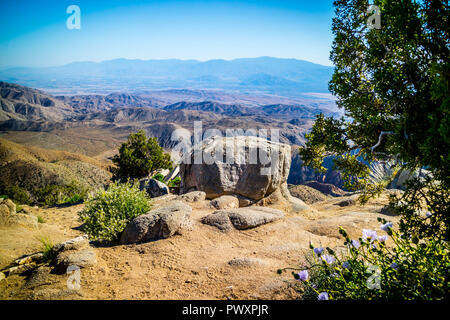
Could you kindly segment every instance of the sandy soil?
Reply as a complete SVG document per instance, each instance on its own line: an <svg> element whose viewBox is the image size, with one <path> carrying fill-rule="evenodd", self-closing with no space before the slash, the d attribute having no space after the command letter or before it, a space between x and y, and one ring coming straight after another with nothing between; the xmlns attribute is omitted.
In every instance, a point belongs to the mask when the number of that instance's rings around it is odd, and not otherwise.
<svg viewBox="0 0 450 320"><path fill-rule="evenodd" d="M338 233L338 227L343 226L353 238L360 237L362 228L380 228L376 217L384 217L396 222L397 218L378 213L387 202L387 193L379 198L362 207L358 205L339 207L336 203L352 197L335 198L313 204L310 211L296 215L288 215L281 220L249 230L224 233L213 227L201 223L200 218L213 211L206 202L193 204L193 229L171 238L137 245L120 245L107 247L93 246L98 258L97 266L81 269L81 290L77 293L67 290L66 282L69 275L53 275L50 268L44 266L22 275L12 275L0 281L0 299L294 299L299 297L294 288L295 282L289 272L277 275L277 268L296 267L302 263L310 241L318 245L334 247L343 245ZM82 209L82 205L63 208L31 209L31 213L42 217L46 222L39 225L39 231L20 228L0 229L0 270L20 256L40 251L42 247L39 238L48 237L55 243L69 239L82 233L78 228L80 224L76 214Z"/></svg>

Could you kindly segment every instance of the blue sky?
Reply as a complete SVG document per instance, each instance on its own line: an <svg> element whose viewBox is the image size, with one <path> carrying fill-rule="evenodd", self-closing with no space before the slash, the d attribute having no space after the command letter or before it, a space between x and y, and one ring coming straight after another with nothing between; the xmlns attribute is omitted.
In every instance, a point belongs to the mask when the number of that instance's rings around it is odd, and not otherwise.
<svg viewBox="0 0 450 320"><path fill-rule="evenodd" d="M98 0L94 1L58 0L27 1L23 0L0 0L0 68L23 66L32 67L55 66L77 61L101 61L119 58L136 59L194 59L204 61L212 59L228 59L265 56L300 59L330 66L329 55L332 41L331 22L333 15L332 0L304 1L277 0L221 1L176 1ZM66 21L69 16L66 12L66 7L75 4L81 8L81 30L70 30L66 28Z"/></svg>

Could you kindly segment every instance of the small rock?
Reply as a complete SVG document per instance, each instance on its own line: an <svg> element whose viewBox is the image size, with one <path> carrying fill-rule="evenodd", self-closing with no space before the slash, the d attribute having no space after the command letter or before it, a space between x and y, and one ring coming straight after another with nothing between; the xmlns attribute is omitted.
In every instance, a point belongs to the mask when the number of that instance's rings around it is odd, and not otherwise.
<svg viewBox="0 0 450 320"><path fill-rule="evenodd" d="M230 231L234 228L241 230L252 228L268 223L281 219L285 215L282 211L270 208L260 207L248 207L244 208L240 208L227 210L219 210L202 218L202 223L217 227L220 231Z"/></svg>
<svg viewBox="0 0 450 320"><path fill-rule="evenodd" d="M19 274L20 274L29 270L33 269L35 266L35 264L26 264L22 265L16 266L10 268L7 270L8 274L8 276Z"/></svg>
<svg viewBox="0 0 450 320"><path fill-rule="evenodd" d="M39 252L31 255L26 256L22 258L16 260L13 262L17 265L29 264L30 263L42 261L41 260L43 256L43 253Z"/></svg>
<svg viewBox="0 0 450 320"><path fill-rule="evenodd" d="M152 210L148 213L140 216L132 220L125 229L121 237L121 243L126 244L137 243L167 238L172 236L175 234L181 234L185 229L189 229L191 226L190 213L192 212L192 208L188 205L180 201L174 201L166 206Z"/></svg>
<svg viewBox="0 0 450 320"><path fill-rule="evenodd" d="M0 272L0 281L4 279L6 279L6 277L4 273L2 272Z"/></svg>
<svg viewBox="0 0 450 320"><path fill-rule="evenodd" d="M146 190L149 195L153 198L158 197L169 194L169 187L165 184L155 179L142 179L140 182L140 189L142 190Z"/></svg>
<svg viewBox="0 0 450 320"><path fill-rule="evenodd" d="M83 235L66 241L55 245L52 249L56 252L62 252L70 250L79 250L85 248L89 246L89 242L88 237L87 235Z"/></svg>
<svg viewBox="0 0 450 320"><path fill-rule="evenodd" d="M206 199L206 193L202 191L193 191L179 196L179 199L188 202L195 202L202 201Z"/></svg>
<svg viewBox="0 0 450 320"><path fill-rule="evenodd" d="M68 266L73 265L77 266L81 268L89 267L94 266L97 262L97 258L95 252L91 249L85 249L81 250L73 251L73 250L62 252L57 256L56 261L56 265L58 270L62 272L66 272Z"/></svg>
<svg viewBox="0 0 450 320"><path fill-rule="evenodd" d="M230 209L239 208L239 199L233 196L228 195L224 195L214 199L210 201L211 206L212 206L217 209Z"/></svg>

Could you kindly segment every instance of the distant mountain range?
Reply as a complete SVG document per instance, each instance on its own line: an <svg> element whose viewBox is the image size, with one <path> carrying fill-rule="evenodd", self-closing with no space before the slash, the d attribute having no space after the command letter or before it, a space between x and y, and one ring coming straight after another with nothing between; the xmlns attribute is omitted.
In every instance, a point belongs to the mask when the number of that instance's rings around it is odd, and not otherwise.
<svg viewBox="0 0 450 320"><path fill-rule="evenodd" d="M218 89L246 93L259 93L279 95L287 97L302 97L304 93L328 93L328 82L331 78L333 68L301 60L261 57L230 60L212 60L204 62L193 60L135 60L119 59L100 62L77 62L57 67L35 68L12 68L0 71L0 80L17 83L31 87L40 88L53 93L74 94L124 92L140 92L148 90L173 89Z"/></svg>
<svg viewBox="0 0 450 320"><path fill-rule="evenodd" d="M183 128L192 132L194 121L202 121L203 129L219 129L224 135L227 129L262 129L278 129L280 141L291 145L293 159L289 182L296 183L315 179L340 185L340 175L331 170L324 176L318 176L312 169L302 167L296 148L304 144L306 135L318 113L336 117L340 115L335 109L334 103L329 100L290 100L282 97L277 101L274 96L258 96L223 93L205 90L163 90L140 93L114 93L103 95L53 96L44 91L0 81L0 137L29 146L60 150L81 154L104 161L110 158L117 150L118 145L125 140L129 133L142 129L150 136L156 137L161 145L167 149L173 148L176 142L171 139L174 130Z"/></svg>

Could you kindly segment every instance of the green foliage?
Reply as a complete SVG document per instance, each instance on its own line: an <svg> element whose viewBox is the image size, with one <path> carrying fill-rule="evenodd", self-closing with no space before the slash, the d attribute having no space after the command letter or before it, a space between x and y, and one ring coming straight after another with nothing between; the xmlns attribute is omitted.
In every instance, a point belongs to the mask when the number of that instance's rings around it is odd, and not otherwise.
<svg viewBox="0 0 450 320"><path fill-rule="evenodd" d="M87 189L74 182L71 183L66 185L51 184L37 190L35 193L38 203L49 206L64 204L73 204L81 202L85 198L87 194Z"/></svg>
<svg viewBox="0 0 450 320"><path fill-rule="evenodd" d="M43 254L43 261L49 263L53 261L56 257L56 253L54 249L53 251L54 246L53 242L47 237L42 237L40 240L42 244L43 248L42 250Z"/></svg>
<svg viewBox="0 0 450 320"><path fill-rule="evenodd" d="M381 29L368 29L366 25L368 17L366 0L336 0L332 28L334 40L330 57L336 68L329 85L330 91L338 97L337 105L345 110L345 117L338 120L318 115L311 132L307 135L306 147L299 151L304 164L323 172L322 162L325 156L335 155L335 168L341 171L345 180L345 187L351 190L362 190L360 200L364 202L380 193L389 181L371 181L369 166L374 160L393 164L392 168L416 171L420 168L428 168L433 181L412 183L405 193L404 200L412 200L414 195L421 198L420 204L428 208L433 216L440 220L434 236L450 239L448 213L450 209L449 202L442 198L450 193L450 116L449 99L450 55L448 19L450 11L448 1L395 1L377 0L373 2L381 9ZM417 200L410 209L397 210L404 218L403 226L413 227L418 232L432 233L418 226L417 212L421 209Z"/></svg>
<svg viewBox="0 0 450 320"><path fill-rule="evenodd" d="M340 232L345 238L344 244L347 248L346 253L339 255L327 247L323 252L312 251L311 258L300 273L293 273L295 279L299 280L299 290L302 294L304 299L316 299L320 293L326 292L330 299L360 300L411 299L436 300L448 298L450 290L450 259L448 242L431 239L420 241L416 238L403 237L386 225L386 221L380 219L384 224L387 233L395 245L393 249L385 245L385 240L371 230L366 230L366 235L372 235L372 237L363 237L358 240L351 240L345 230L341 228ZM311 243L311 249L318 250Z"/></svg>
<svg viewBox="0 0 450 320"><path fill-rule="evenodd" d="M7 199L10 198L6 195L0 195L0 199Z"/></svg>
<svg viewBox="0 0 450 320"><path fill-rule="evenodd" d="M159 181L164 183L164 176L160 173L156 173L158 174L155 174L152 178Z"/></svg>
<svg viewBox="0 0 450 320"><path fill-rule="evenodd" d="M72 205L82 203L84 200L84 196L83 196L79 194L74 194L73 196L69 197L64 200L63 201L64 204L70 204Z"/></svg>
<svg viewBox="0 0 450 320"><path fill-rule="evenodd" d="M173 188L179 187L181 182L181 178L180 177L176 177L176 178L170 180L168 184L169 187L175 187Z"/></svg>
<svg viewBox="0 0 450 320"><path fill-rule="evenodd" d="M137 216L147 213L151 207L149 198L146 192L139 190L138 185L130 182L122 183L114 182L108 186L107 190L100 190L86 201L85 207L79 214L80 219L83 223L83 229L92 239L106 242L110 242L118 240L121 234L129 222Z"/></svg>
<svg viewBox="0 0 450 320"><path fill-rule="evenodd" d="M38 223L45 223L45 221L43 217L41 216L37 216L38 220Z"/></svg>
<svg viewBox="0 0 450 320"><path fill-rule="evenodd" d="M30 194L24 189L16 185L9 185L4 188L4 192L8 195L6 196L15 202L15 203L20 204L26 204L28 205L32 203L32 200Z"/></svg>
<svg viewBox="0 0 450 320"><path fill-rule="evenodd" d="M162 147L160 147L156 138L151 137L147 139L144 131L140 130L139 132L129 135L127 142L122 144L119 150L119 155L116 155L113 159L113 163L117 166L114 170L114 179L125 180L129 178L135 179L146 177L151 172L157 169L172 169L172 163L169 154L165 153Z"/></svg>

